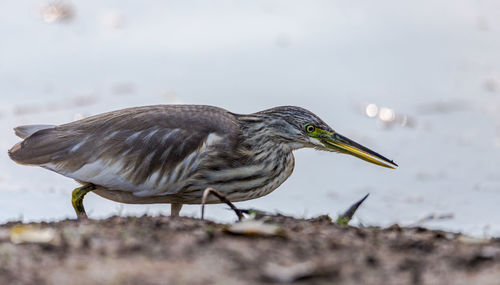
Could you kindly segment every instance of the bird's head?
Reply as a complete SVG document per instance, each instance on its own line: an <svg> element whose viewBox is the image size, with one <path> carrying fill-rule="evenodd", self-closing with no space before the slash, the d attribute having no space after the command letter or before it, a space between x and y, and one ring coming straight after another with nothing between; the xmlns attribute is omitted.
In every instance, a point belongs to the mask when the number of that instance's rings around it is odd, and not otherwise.
<svg viewBox="0 0 500 285"><path fill-rule="evenodd" d="M281 140L285 140L295 148L300 148L307 147L321 150L337 152L351 155L371 163L381 166L394 169L399 166L391 160L346 137L341 135L336 132L315 114L303 108L290 106L272 108L258 113L262 115L274 118L272 126L276 133L275 135L280 137Z"/></svg>

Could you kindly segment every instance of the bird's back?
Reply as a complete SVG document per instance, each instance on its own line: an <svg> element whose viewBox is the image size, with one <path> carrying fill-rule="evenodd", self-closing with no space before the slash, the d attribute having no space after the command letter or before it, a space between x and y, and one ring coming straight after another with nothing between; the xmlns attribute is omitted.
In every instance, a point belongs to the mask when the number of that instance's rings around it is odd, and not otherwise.
<svg viewBox="0 0 500 285"><path fill-rule="evenodd" d="M199 167L200 155L211 148L234 148L238 145L240 130L238 122L233 115L225 110L216 107L196 105L158 105L125 109L90 117L67 124L39 130L35 132L9 150L9 156L15 161L22 164L38 165L83 182L89 182L109 188L140 193L147 195L166 190L158 188L162 185L174 185L186 172ZM176 192L173 188L165 191Z"/></svg>

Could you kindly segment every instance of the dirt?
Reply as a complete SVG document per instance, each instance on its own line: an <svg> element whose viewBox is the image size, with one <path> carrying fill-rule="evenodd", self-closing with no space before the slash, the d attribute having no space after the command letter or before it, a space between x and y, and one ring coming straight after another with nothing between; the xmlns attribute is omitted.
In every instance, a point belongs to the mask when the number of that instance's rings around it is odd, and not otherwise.
<svg viewBox="0 0 500 285"><path fill-rule="evenodd" d="M500 240L471 238L457 234L418 228L401 228L396 225L387 228L338 226L326 216L305 220L282 216L267 217L263 220L228 225L184 217L179 218L142 216L144 217L114 217L104 220L66 220L61 222L28 224L10 223L0 226L0 284L270 284L279 283L314 284L500 284Z"/></svg>

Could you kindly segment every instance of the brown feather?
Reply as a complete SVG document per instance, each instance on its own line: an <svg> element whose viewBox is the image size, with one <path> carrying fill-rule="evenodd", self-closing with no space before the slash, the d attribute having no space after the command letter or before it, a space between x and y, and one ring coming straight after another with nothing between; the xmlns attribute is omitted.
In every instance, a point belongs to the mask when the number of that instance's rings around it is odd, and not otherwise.
<svg viewBox="0 0 500 285"><path fill-rule="evenodd" d="M86 164L102 159L111 161L121 159L123 163L123 170L129 170L133 174L130 178L134 184L141 184L153 173L159 170L163 173L170 171L185 158L200 147L210 133L215 133L224 138L224 147L235 147L239 138L239 127L238 122L231 113L223 109L210 106L188 105L158 105L132 108L105 113L55 127L50 129L40 130L9 150L9 156L18 163L35 165L56 164L61 173L76 171Z"/></svg>

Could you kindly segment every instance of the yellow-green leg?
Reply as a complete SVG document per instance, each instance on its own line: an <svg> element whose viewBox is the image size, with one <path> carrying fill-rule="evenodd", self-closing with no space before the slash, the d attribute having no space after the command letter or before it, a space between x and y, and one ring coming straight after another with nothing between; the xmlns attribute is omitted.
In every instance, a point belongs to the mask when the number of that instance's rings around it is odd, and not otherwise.
<svg viewBox="0 0 500 285"><path fill-rule="evenodd" d="M72 193L72 204L75 210L78 219L86 219L87 217L83 204L83 201L84 197L87 193L92 191L96 189L96 185L90 183L75 189Z"/></svg>

